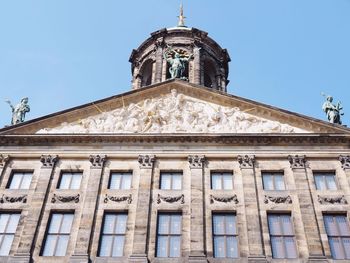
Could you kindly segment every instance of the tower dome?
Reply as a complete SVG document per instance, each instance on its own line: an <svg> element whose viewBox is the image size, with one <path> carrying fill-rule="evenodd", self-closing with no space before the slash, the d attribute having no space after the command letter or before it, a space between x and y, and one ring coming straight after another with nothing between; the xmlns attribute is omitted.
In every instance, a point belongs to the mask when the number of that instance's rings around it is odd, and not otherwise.
<svg viewBox="0 0 350 263"><path fill-rule="evenodd" d="M174 78L179 78L198 85L202 85L207 87L226 92L228 82L228 76L229 70L228 63L230 59L229 55L226 49L221 48L213 39L209 37L207 32L194 28L185 27L183 13L181 9L178 26L171 28L165 28L152 33L150 37L141 44L138 48L133 50L129 60L131 62L132 78L132 88L137 89Z"/></svg>

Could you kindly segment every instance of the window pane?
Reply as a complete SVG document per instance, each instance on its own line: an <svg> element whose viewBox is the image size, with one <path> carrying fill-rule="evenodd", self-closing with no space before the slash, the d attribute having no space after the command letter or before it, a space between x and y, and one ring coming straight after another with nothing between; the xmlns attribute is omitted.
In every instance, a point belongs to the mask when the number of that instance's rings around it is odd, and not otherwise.
<svg viewBox="0 0 350 263"><path fill-rule="evenodd" d="M157 242L157 257L167 257L168 238L167 237L159 236Z"/></svg>
<svg viewBox="0 0 350 263"><path fill-rule="evenodd" d="M272 253L273 258L282 258L286 257L284 255L283 238L281 237L271 237L271 241Z"/></svg>
<svg viewBox="0 0 350 263"><path fill-rule="evenodd" d="M225 237L214 237L214 257L225 257Z"/></svg>
<svg viewBox="0 0 350 263"><path fill-rule="evenodd" d="M162 174L161 177L161 189L167 190L171 189L171 176L167 174Z"/></svg>
<svg viewBox="0 0 350 263"><path fill-rule="evenodd" d="M181 234L181 216L179 215L172 215L171 218L171 234Z"/></svg>
<svg viewBox="0 0 350 263"><path fill-rule="evenodd" d="M290 258L297 258L297 254L295 242L294 237L285 237L284 239L287 256L285 257Z"/></svg>
<svg viewBox="0 0 350 263"><path fill-rule="evenodd" d="M69 239L69 235L61 235L58 237L57 244L55 254L55 256L65 256L68 244Z"/></svg>
<svg viewBox="0 0 350 263"><path fill-rule="evenodd" d="M61 222L62 218L63 220L63 215L61 214L53 214L51 218L49 230L48 232L51 233L59 233Z"/></svg>
<svg viewBox="0 0 350 263"><path fill-rule="evenodd" d="M282 233L280 226L279 215L268 215L268 220L269 230L271 235L281 235Z"/></svg>
<svg viewBox="0 0 350 263"><path fill-rule="evenodd" d="M60 233L64 233L68 234L70 233L73 220L74 216L73 214L65 214L63 217L63 221L61 225Z"/></svg>
<svg viewBox="0 0 350 263"><path fill-rule="evenodd" d="M328 215L324 216L324 221L327 235L332 236L337 236L338 234L338 232L335 217L331 215Z"/></svg>
<svg viewBox="0 0 350 263"><path fill-rule="evenodd" d="M168 234L169 232L169 216L167 215L159 215L159 216L158 233L161 234Z"/></svg>
<svg viewBox="0 0 350 263"><path fill-rule="evenodd" d="M119 174L113 173L111 176L110 187L108 188L113 189L119 189L120 187L121 179L121 175Z"/></svg>
<svg viewBox="0 0 350 263"><path fill-rule="evenodd" d="M72 175L72 179L70 189L80 189L80 187L82 175L81 173L76 173Z"/></svg>
<svg viewBox="0 0 350 263"><path fill-rule="evenodd" d="M216 174L212 174L211 178L212 180L212 189L217 190L218 190L222 189L221 182L221 176Z"/></svg>
<svg viewBox="0 0 350 263"><path fill-rule="evenodd" d="M10 217L10 214L0 214L0 233L5 233L5 231L8 221Z"/></svg>
<svg viewBox="0 0 350 263"><path fill-rule="evenodd" d="M109 257L111 255L112 245L113 237L111 236L102 235L100 247L99 256L104 257Z"/></svg>
<svg viewBox="0 0 350 263"><path fill-rule="evenodd" d="M237 239L238 238L230 236L232 237L227 237L226 242L226 254L228 258L237 258L238 256L238 244Z"/></svg>
<svg viewBox="0 0 350 263"><path fill-rule="evenodd" d="M132 175L130 174L124 174L122 180L122 184L121 189L131 189L131 187Z"/></svg>
<svg viewBox="0 0 350 263"><path fill-rule="evenodd" d="M179 236L173 236L171 237L170 238L170 245L169 250L170 248L169 254L170 252L169 257L180 257L180 252L181 248L180 247L181 243L180 240L181 240Z"/></svg>
<svg viewBox="0 0 350 263"><path fill-rule="evenodd" d="M274 190L273 182L272 178L273 179L271 175L263 174L263 180L264 190Z"/></svg>
<svg viewBox="0 0 350 263"><path fill-rule="evenodd" d="M172 189L175 190L181 190L182 188L182 175L176 174L178 175L174 175L172 176L173 180L173 184Z"/></svg>
<svg viewBox="0 0 350 263"><path fill-rule="evenodd" d="M10 189L18 189L20 188L20 184L23 176L23 173L14 173L12 177L11 182L9 188Z"/></svg>
<svg viewBox="0 0 350 263"><path fill-rule="evenodd" d="M53 256L54 254L54 250L56 245L57 237L56 235L48 235L46 239L44 248L43 252L43 256Z"/></svg>
<svg viewBox="0 0 350 263"><path fill-rule="evenodd" d="M114 239L112 254L112 257L121 257L123 256L124 242L124 236L115 236Z"/></svg>
<svg viewBox="0 0 350 263"><path fill-rule="evenodd" d="M346 256L346 259L350 259L350 238L342 238L342 241L343 243Z"/></svg>
<svg viewBox="0 0 350 263"><path fill-rule="evenodd" d="M60 186L59 184L59 189L69 189L72 175L73 174L63 173L61 177Z"/></svg>
<svg viewBox="0 0 350 263"><path fill-rule="evenodd" d="M5 256L9 255L9 254L12 244L14 236L15 235L4 235L3 237L3 241L0 248L0 256Z"/></svg>
<svg viewBox="0 0 350 263"><path fill-rule="evenodd" d="M213 218L213 223L214 235L221 234L225 234L225 229L224 216L222 215L214 215Z"/></svg>
<svg viewBox="0 0 350 263"><path fill-rule="evenodd" d="M227 215L225 216L226 218L226 234L231 235L235 235L236 233L236 227L235 216L233 215Z"/></svg>
<svg viewBox="0 0 350 263"><path fill-rule="evenodd" d="M345 217L347 216L339 215L337 216L336 217L336 221L338 225L341 237L342 236L350 236L350 230L347 218Z"/></svg>
<svg viewBox="0 0 350 263"><path fill-rule="evenodd" d="M291 217L288 215L281 215L280 218L282 224L283 232L284 235L293 235L293 230L292 226Z"/></svg>
<svg viewBox="0 0 350 263"><path fill-rule="evenodd" d="M315 175L314 179L315 178L316 189L319 190L326 190L326 187L325 180L324 176L320 175Z"/></svg>
<svg viewBox="0 0 350 263"><path fill-rule="evenodd" d="M234 189L233 188L233 178L232 174L226 174L228 175L223 175L223 189L228 190Z"/></svg>
<svg viewBox="0 0 350 263"><path fill-rule="evenodd" d="M124 234L126 231L127 217L126 213L125 215L119 215L117 216L117 220L116 224L115 231L114 233L119 234Z"/></svg>
<svg viewBox="0 0 350 263"><path fill-rule="evenodd" d="M106 214L104 220L104 226L103 233L106 234L113 234L114 232L114 228L115 224L116 216L111 214Z"/></svg>
<svg viewBox="0 0 350 263"><path fill-rule="evenodd" d="M17 228L18 223L20 218L20 214L12 214L8 223L7 230L6 228L6 233L15 233Z"/></svg>
<svg viewBox="0 0 350 263"><path fill-rule="evenodd" d="M337 184L336 186L335 176L333 175L328 175L330 176L325 176L327 183L329 191L330 190L337 190Z"/></svg>
<svg viewBox="0 0 350 263"><path fill-rule="evenodd" d="M284 178L283 175L274 175L275 181L275 190L285 190Z"/></svg>
<svg viewBox="0 0 350 263"><path fill-rule="evenodd" d="M341 243L340 238L337 238L329 237L329 241L332 257L334 259L344 259L344 255Z"/></svg>

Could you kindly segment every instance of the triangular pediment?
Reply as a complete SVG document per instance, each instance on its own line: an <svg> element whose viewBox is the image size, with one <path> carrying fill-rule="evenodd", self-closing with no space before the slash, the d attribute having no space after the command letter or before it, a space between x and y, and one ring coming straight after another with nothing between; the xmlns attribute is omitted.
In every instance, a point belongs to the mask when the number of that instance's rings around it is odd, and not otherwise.
<svg viewBox="0 0 350 263"><path fill-rule="evenodd" d="M266 105L202 87L195 86L183 81L176 80L166 82L142 89L129 92L103 100L88 104L41 118L19 125L4 129L2 133L9 134L126 134L135 133L146 134L169 133L203 133L207 134L214 133L252 133L256 134L263 133L349 133L349 129L338 125L334 125L318 120L279 109Z"/></svg>

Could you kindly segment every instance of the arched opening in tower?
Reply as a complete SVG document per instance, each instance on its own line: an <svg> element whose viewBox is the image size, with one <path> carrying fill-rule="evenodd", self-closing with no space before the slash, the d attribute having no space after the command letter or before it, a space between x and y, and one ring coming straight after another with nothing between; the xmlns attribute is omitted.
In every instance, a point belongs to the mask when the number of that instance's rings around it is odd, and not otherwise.
<svg viewBox="0 0 350 263"><path fill-rule="evenodd" d="M145 61L142 67L141 72L142 79L141 82L141 87L147 86L152 84L153 68L153 62L150 58L149 60Z"/></svg>
<svg viewBox="0 0 350 263"><path fill-rule="evenodd" d="M211 88L217 89L217 85L216 76L217 74L216 69L214 65L214 62L209 59L205 59L204 62L203 70L204 72L204 86Z"/></svg>

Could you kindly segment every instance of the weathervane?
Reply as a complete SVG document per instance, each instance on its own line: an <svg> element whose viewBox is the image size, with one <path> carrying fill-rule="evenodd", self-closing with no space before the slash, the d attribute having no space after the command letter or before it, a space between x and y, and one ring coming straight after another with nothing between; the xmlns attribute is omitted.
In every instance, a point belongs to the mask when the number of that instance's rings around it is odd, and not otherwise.
<svg viewBox="0 0 350 263"><path fill-rule="evenodd" d="M183 13L183 5L181 2L180 7L180 15L177 17L179 18L178 27L186 27L185 24L185 18L186 18Z"/></svg>

